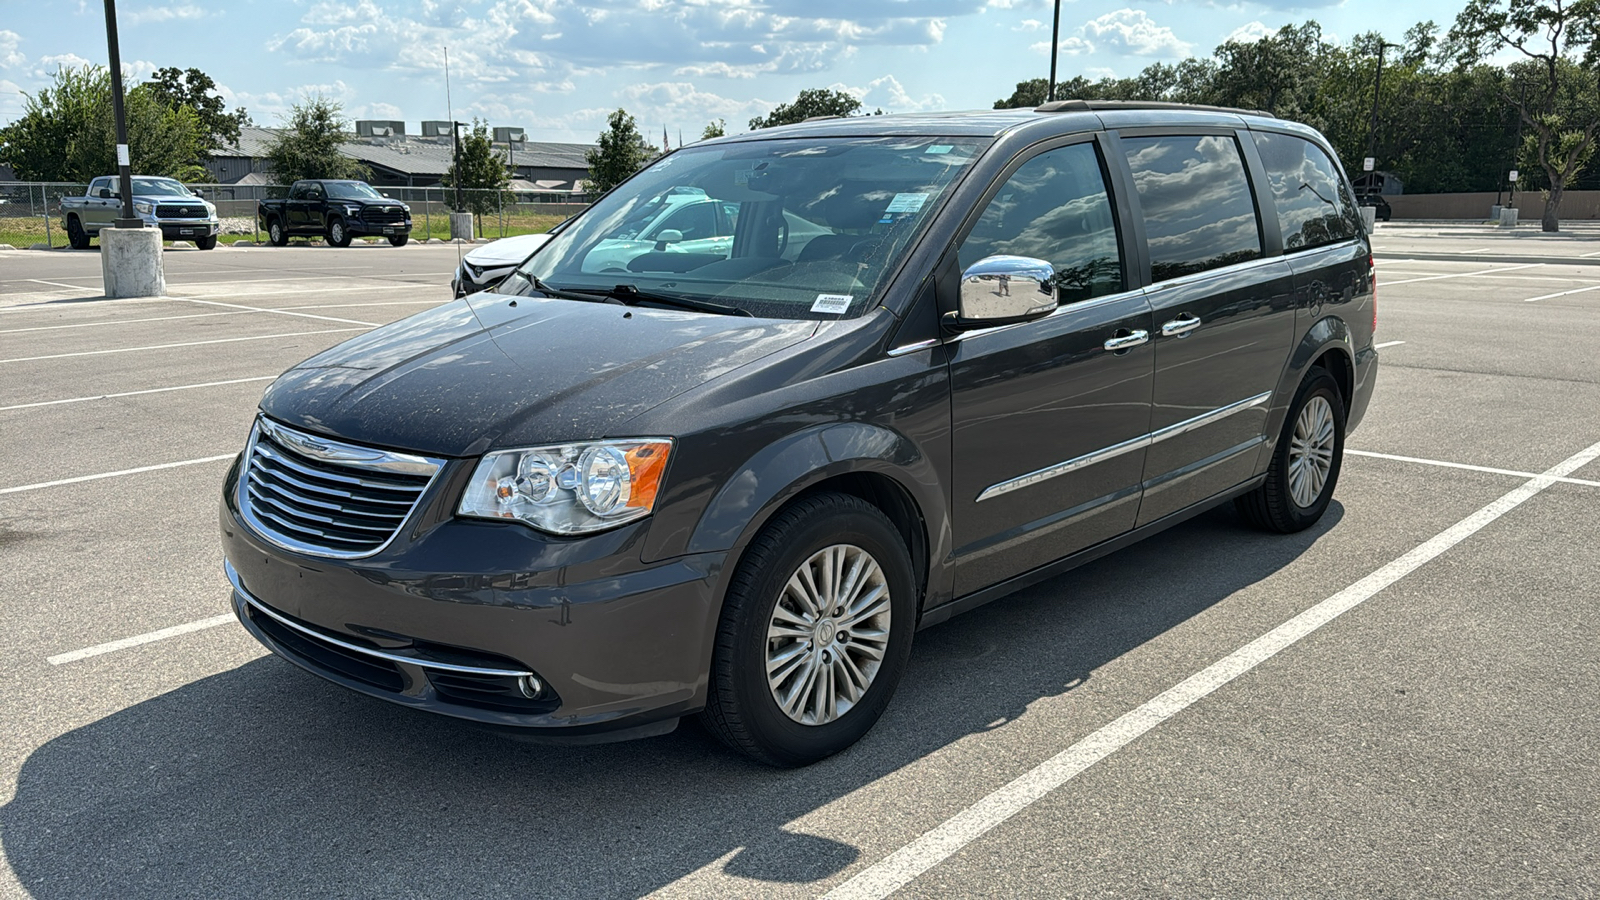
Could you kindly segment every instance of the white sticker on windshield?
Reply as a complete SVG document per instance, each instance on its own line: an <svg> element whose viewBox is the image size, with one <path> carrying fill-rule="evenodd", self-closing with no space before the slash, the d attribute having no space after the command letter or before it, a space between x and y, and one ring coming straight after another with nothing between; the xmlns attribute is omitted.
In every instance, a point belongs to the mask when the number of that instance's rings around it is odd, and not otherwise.
<svg viewBox="0 0 1600 900"><path fill-rule="evenodd" d="M853 301L853 295L819 294L811 308L811 312L833 314L841 314L847 311Z"/></svg>
<svg viewBox="0 0 1600 900"><path fill-rule="evenodd" d="M928 196L928 193L897 193L886 208L885 213L913 213L918 211L924 204Z"/></svg>
<svg viewBox="0 0 1600 900"><path fill-rule="evenodd" d="M953 149L953 145L931 145L925 150L925 154L949 154Z"/></svg>

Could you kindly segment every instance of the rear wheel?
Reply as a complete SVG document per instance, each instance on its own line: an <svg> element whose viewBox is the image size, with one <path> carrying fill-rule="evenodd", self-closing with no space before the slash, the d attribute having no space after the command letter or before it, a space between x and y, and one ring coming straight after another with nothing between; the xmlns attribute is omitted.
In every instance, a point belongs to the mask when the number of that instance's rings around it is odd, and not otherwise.
<svg viewBox="0 0 1600 900"><path fill-rule="evenodd" d="M283 246L287 245L289 237L281 219L277 217L268 219L267 230L270 243L275 246Z"/></svg>
<svg viewBox="0 0 1600 900"><path fill-rule="evenodd" d="M862 738L883 712L907 663L916 613L915 586L909 555L901 536L880 510L855 496L828 493L804 499L778 514L748 547L732 579L719 624L703 721L725 744L759 761L776 766L802 766L837 753Z"/></svg>
<svg viewBox="0 0 1600 900"><path fill-rule="evenodd" d="M341 218L335 217L328 222L327 229L327 241L331 246L340 247L346 247L350 245L352 238L345 224Z"/></svg>
<svg viewBox="0 0 1600 900"><path fill-rule="evenodd" d="M1235 501L1237 508L1254 526L1282 533L1298 532L1315 524L1327 510L1340 473L1344 446L1346 413L1337 382L1325 369L1314 368L1300 387L1292 403L1263 484Z"/></svg>
<svg viewBox="0 0 1600 900"><path fill-rule="evenodd" d="M90 237L83 228L81 222L75 214L67 217L66 228L69 244L74 249L88 249L90 245Z"/></svg>
<svg viewBox="0 0 1600 900"><path fill-rule="evenodd" d="M403 234L399 235L388 236L388 240L391 245L397 247L403 246L407 244L409 239L409 235Z"/></svg>

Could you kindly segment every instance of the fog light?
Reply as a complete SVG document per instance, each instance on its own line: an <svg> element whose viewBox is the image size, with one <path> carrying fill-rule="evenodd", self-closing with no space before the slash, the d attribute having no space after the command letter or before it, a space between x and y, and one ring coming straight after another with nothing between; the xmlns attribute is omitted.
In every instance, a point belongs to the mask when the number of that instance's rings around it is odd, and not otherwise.
<svg viewBox="0 0 1600 900"><path fill-rule="evenodd" d="M518 678L517 684L520 691L525 698L534 699L541 693L543 686L541 681L537 676L531 675L525 675Z"/></svg>

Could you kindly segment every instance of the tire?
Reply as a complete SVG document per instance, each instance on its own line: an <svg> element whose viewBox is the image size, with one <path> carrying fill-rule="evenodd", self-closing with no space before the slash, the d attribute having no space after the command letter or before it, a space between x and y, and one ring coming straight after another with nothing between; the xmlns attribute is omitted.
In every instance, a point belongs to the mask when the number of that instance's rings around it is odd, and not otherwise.
<svg viewBox="0 0 1600 900"><path fill-rule="evenodd" d="M393 235L388 237L388 241L392 246L397 247L405 246L408 243L409 235Z"/></svg>
<svg viewBox="0 0 1600 900"><path fill-rule="evenodd" d="M217 244L218 240L217 236L213 235L208 237L197 238L195 242L196 247L200 250L212 250Z"/></svg>
<svg viewBox="0 0 1600 900"><path fill-rule="evenodd" d="M1252 525L1273 532L1292 533L1311 527L1321 518L1330 503L1340 474L1345 440L1346 412L1337 382L1325 369L1313 368L1297 392L1287 416L1263 485L1234 501L1237 509Z"/></svg>
<svg viewBox="0 0 1600 900"><path fill-rule="evenodd" d="M337 216L328 221L326 232L327 241L330 246L339 247L348 247L352 241L352 237L342 219Z"/></svg>
<svg viewBox="0 0 1600 900"><path fill-rule="evenodd" d="M703 724L730 747L758 761L778 767L806 766L849 747L868 731L886 707L909 659L917 607L911 561L900 533L880 510L858 497L827 492L806 498L777 514L748 546L732 577L716 633ZM858 577L844 605L857 605L852 615L815 616L806 609L804 597L827 598L805 593L801 570L816 581L831 563L848 575L864 562L876 562L877 574ZM769 657L795 661L792 666L779 666L776 684L768 684ZM831 673L825 683L838 691L812 690L814 671ZM779 691L793 698L786 713L778 698ZM881 590L888 590L887 603L874 599Z"/></svg>
<svg viewBox="0 0 1600 900"><path fill-rule="evenodd" d="M90 248L91 236L85 232L79 219L75 214L67 217L66 226L67 234L71 248L81 250Z"/></svg>
<svg viewBox="0 0 1600 900"><path fill-rule="evenodd" d="M268 218L267 227L269 241L272 245L281 247L288 245L289 237L286 228L279 217Z"/></svg>

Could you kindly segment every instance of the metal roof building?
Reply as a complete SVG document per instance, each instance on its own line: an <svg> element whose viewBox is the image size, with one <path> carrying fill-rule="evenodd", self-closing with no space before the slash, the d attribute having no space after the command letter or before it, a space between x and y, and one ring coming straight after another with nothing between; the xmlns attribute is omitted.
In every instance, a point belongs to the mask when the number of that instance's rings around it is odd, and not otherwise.
<svg viewBox="0 0 1600 900"><path fill-rule="evenodd" d="M426 137L402 135L364 138L342 144L341 151L367 165L371 171L370 183L383 186L437 186L450 167L453 150L449 137ZM494 147L514 169L513 179L538 185L537 191L581 191L581 182L588 177L585 155L591 145L531 141L514 144L498 144ZM233 184L255 174L254 182L270 177L265 158L267 148L284 129L243 126L236 146L217 149L207 167L219 184Z"/></svg>

